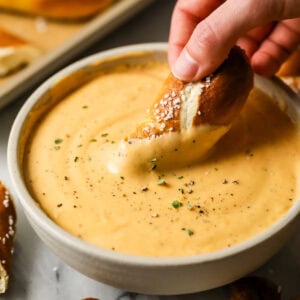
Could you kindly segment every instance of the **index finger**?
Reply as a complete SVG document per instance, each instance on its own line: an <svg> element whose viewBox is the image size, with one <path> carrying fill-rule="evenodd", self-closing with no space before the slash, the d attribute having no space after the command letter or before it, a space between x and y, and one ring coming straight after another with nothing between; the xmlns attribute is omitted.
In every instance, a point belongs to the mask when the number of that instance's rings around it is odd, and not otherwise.
<svg viewBox="0 0 300 300"><path fill-rule="evenodd" d="M179 0L176 5L172 16L170 33L169 40L169 46L168 57L170 65L173 64L188 41L192 33L199 22L205 18L226 0Z"/></svg>

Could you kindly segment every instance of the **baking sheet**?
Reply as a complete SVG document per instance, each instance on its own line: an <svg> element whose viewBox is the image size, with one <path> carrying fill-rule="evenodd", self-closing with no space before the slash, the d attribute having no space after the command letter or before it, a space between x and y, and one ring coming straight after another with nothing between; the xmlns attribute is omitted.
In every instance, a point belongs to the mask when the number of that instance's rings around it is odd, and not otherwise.
<svg viewBox="0 0 300 300"><path fill-rule="evenodd" d="M85 49L120 25L132 16L155 0L117 0L113 5L89 21L81 22L62 22L47 20L41 18L24 16L17 14L13 14L0 12L0 26L30 41L41 49L45 53L42 57L24 69L0 80L0 109L18 97L27 90L31 88L39 83Z"/></svg>

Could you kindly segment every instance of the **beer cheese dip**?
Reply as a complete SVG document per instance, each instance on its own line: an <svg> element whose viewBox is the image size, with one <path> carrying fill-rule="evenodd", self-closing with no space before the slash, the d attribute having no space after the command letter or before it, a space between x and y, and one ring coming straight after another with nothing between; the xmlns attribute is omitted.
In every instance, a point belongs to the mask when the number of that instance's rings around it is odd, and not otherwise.
<svg viewBox="0 0 300 300"><path fill-rule="evenodd" d="M221 140L207 159L193 165L159 169L159 157L152 157L147 163L147 168L138 172L127 163L117 172L112 172L108 166L111 158L118 155L119 143L141 119L157 93L169 71L165 63L152 62L133 66L124 65L107 70L69 95L49 111L37 124L33 131L25 153L25 178L32 195L50 218L61 227L72 234L92 244L119 252L137 255L161 257L188 256L211 252L233 246L260 233L282 217L299 197L299 168L300 154L299 131L286 115L266 96L256 89L252 92L240 116L231 129ZM201 147L201 141L194 141L193 147ZM133 159L139 162L142 156L137 155ZM180 155L177 160L184 160L184 156Z"/></svg>

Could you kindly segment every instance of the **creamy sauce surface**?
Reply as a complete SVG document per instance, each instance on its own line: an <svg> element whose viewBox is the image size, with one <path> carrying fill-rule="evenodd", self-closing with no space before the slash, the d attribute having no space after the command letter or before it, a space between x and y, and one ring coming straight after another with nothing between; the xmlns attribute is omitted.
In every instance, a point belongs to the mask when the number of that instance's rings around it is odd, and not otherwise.
<svg viewBox="0 0 300 300"><path fill-rule="evenodd" d="M54 222L69 232L92 244L125 253L147 256L163 257L186 256L210 252L232 246L260 233L284 215L299 195L299 130L265 95L258 91L252 92L242 114L229 131L219 142L207 160L189 166L160 170L158 157L154 157L147 162L147 167L143 173L136 173L134 168L124 167L117 173L112 173L106 165L118 148L118 143L132 131L154 99L169 71L166 64L150 63L144 65L114 69L86 84L59 103L43 118L34 131L25 156L25 177L31 192L42 208ZM200 141L196 141L192 147L200 147ZM137 155L135 159L138 163L141 158ZM185 159L181 154L177 160Z"/></svg>

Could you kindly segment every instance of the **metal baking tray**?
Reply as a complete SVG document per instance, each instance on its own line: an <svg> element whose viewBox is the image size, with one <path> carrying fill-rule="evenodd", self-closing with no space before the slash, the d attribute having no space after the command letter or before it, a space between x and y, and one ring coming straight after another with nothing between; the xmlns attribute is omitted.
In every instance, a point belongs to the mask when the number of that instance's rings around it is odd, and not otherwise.
<svg viewBox="0 0 300 300"><path fill-rule="evenodd" d="M10 31L20 35L38 46L40 45L45 50L43 55L32 64L10 76L0 79L0 109L9 103L16 99L26 91L38 84L47 77L95 42L123 23L128 19L156 0L118 0L104 11L97 16L88 21L75 23L63 22L45 21L44 19L11 14L3 12L0 13L0 26L6 28Z"/></svg>

